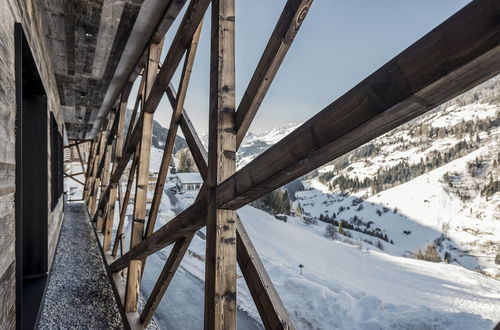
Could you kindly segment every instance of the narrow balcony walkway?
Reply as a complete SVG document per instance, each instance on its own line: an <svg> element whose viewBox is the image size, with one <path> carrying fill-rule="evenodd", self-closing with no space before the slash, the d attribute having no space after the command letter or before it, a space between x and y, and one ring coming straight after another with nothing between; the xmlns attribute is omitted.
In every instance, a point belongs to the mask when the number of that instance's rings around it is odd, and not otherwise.
<svg viewBox="0 0 500 330"><path fill-rule="evenodd" d="M39 329L72 329L77 328L100 329L123 329L122 321L100 252L96 238L92 228L83 202L66 203L65 219L63 223L53 266L50 276L39 322Z"/></svg>

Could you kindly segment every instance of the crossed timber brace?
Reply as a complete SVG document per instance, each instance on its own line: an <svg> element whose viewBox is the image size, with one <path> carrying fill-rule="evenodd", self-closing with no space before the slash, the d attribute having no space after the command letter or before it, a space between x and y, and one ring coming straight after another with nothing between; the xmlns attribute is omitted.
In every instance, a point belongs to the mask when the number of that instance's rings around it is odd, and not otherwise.
<svg viewBox="0 0 500 330"><path fill-rule="evenodd" d="M171 147L166 148L162 162L162 173L158 177L151 209L146 224L134 222L132 238L136 243L116 260L109 256L110 268L119 287L119 273L127 267L127 290L121 294L130 326L144 327L148 324L189 246L197 230L207 225L207 249L205 307L205 329L234 328L236 323L235 282L235 261L239 264L266 329L294 328L241 222L234 211L265 194L305 174L441 104L499 73L500 69L500 29L497 17L500 5L492 0L475 0L386 64L239 171L234 169L234 156L313 1L288 0L240 103L235 111L234 92L234 0L212 1L212 29L209 154L204 150L183 106L201 22L210 0L192 0L163 63L152 83L144 83L140 104L141 111L136 122L131 123L120 159L115 160L107 186L101 187L98 204L95 188L101 186L101 177L96 175L103 160L106 131L113 128L110 122L96 139L92 159L92 176L87 180L89 207L95 220L99 219L99 210L104 210L113 204L112 190L127 168L132 157L132 166L120 215L120 223L122 227L133 178L137 171L138 189L143 189L144 181L138 177L144 174L143 146L150 138L149 116L154 113L165 92L174 110L165 146L173 145L178 127L182 130L197 166L205 182L196 201L189 207L155 232L154 228L171 153ZM142 266L147 257L170 244L174 246L141 315L135 311ZM186 52L178 96L169 82ZM140 213L145 208L144 197L136 192L134 219L145 220ZM228 227L222 237L227 244L221 246L214 230L216 226ZM116 256L123 228L119 228L112 254ZM223 262L220 270L213 267L215 258ZM213 297L224 297L219 302ZM177 6L172 12L179 13ZM223 277L228 283L221 283Z"/></svg>

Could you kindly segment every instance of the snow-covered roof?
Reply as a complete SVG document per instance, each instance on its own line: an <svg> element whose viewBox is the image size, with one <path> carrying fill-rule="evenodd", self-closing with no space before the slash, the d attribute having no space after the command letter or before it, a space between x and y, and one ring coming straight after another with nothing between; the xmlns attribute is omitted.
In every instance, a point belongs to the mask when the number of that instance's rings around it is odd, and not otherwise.
<svg viewBox="0 0 500 330"><path fill-rule="evenodd" d="M203 180L200 174L201 173L192 172L194 173L177 173L173 176L176 177L177 177L181 184L188 184L199 183L203 183Z"/></svg>

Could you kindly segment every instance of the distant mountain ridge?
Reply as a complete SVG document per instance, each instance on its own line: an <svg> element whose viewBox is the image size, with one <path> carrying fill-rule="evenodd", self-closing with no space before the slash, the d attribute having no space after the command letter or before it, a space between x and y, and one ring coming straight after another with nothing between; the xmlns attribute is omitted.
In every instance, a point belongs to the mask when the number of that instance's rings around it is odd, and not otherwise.
<svg viewBox="0 0 500 330"><path fill-rule="evenodd" d="M168 129L164 127L158 122L154 119L153 123L152 144L154 148L163 149L167 138L168 133ZM177 134L175 141L173 151L174 154L180 150L188 147L186 140L178 135ZM126 114L126 123L125 131L129 130L128 129L128 124L130 120L133 110L129 108Z"/></svg>

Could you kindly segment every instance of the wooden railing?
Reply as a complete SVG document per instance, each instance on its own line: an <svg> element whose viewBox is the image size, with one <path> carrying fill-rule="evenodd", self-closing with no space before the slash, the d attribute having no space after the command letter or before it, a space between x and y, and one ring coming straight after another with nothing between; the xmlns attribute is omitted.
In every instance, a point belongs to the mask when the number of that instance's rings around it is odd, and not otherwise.
<svg viewBox="0 0 500 330"><path fill-rule="evenodd" d="M457 13L375 72L239 171L235 167L235 155L311 5L312 0L288 0L238 107L234 95L235 72L234 63L234 0L191 0L162 65L159 60L163 42L157 35L164 35L185 1L173 1L145 51L146 61L140 61L137 69L143 73L128 132L124 131L126 106L133 81L125 85L119 100L93 142L87 168L84 197L96 228L129 326L139 328L147 326L198 229L207 226L205 298L205 329L236 329L236 261L240 267L266 329L294 329L293 325L251 241L235 211L246 204L410 120L500 73L500 5L498 1L476 0ZM205 182L193 204L158 230L154 231L175 139L179 125L201 175ZM212 2L209 131L209 153L205 150L184 108L185 99L204 15ZM173 110L171 121L149 215L146 220L146 204L153 115L165 92ZM141 315L137 311L140 281L147 257L170 244L174 246ZM135 176L136 184L130 246L125 254L123 227ZM177 94L170 82L184 55L184 62ZM116 200L120 202L118 229L113 240L112 233ZM129 167L126 190L122 191L119 181Z"/></svg>

